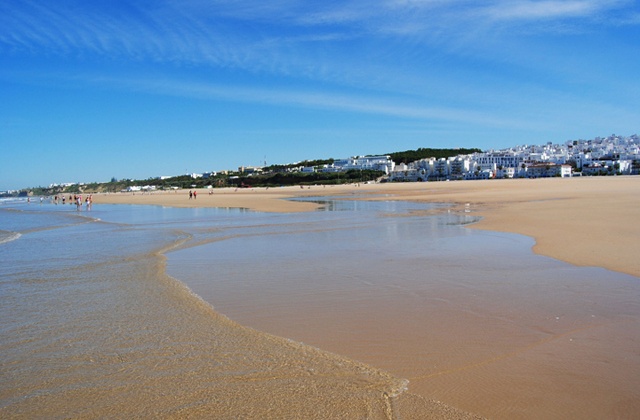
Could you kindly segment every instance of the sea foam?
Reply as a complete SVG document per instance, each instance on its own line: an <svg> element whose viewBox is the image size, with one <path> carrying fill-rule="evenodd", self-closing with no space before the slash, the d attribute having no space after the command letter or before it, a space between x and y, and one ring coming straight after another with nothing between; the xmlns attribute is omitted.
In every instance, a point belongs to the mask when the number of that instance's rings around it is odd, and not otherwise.
<svg viewBox="0 0 640 420"><path fill-rule="evenodd" d="M17 232L7 231L0 231L0 244L6 243L9 242L16 240L22 236L21 234Z"/></svg>

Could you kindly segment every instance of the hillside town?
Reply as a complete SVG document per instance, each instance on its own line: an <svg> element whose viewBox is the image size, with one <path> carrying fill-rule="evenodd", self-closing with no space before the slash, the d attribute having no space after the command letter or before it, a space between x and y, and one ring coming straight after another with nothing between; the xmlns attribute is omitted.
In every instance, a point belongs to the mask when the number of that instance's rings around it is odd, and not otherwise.
<svg viewBox="0 0 640 420"><path fill-rule="evenodd" d="M499 150L488 150L483 152L442 158L427 158L407 163L396 164L389 155L356 157L341 159L319 167L301 167L296 169L305 172L337 172L355 169L383 171L390 182L410 182L438 180L513 178L564 177L588 175L636 175L640 173L640 136L634 135L627 137L612 135L604 138L598 137L591 140L571 140L563 144L525 145ZM259 168L251 168L250 171L259 171Z"/></svg>
<svg viewBox="0 0 640 420"><path fill-rule="evenodd" d="M640 137L636 134L628 137L613 135L604 138L598 137L591 140L571 140L563 144L525 145L499 150L489 150L483 152L438 159L428 158L406 164L395 165L390 162L389 181L414 181L472 179L562 177L589 175L636 175L640 173Z"/></svg>
<svg viewBox="0 0 640 420"><path fill-rule="evenodd" d="M463 154L446 158L428 158L406 163L395 163L390 155L368 156L359 156L336 160L332 163L314 166L292 166L287 170L306 173L319 172L329 173L344 172L351 170L371 170L385 172L384 180L391 182L412 182L446 180L513 178L566 177L588 175L636 175L640 173L640 137L636 134L626 137L613 135L604 138L600 137L590 140L570 140L563 144L525 145L505 149L484 151L479 153ZM264 167L239 167L238 172L249 176L264 172ZM209 176L208 174L192 174L192 177Z"/></svg>

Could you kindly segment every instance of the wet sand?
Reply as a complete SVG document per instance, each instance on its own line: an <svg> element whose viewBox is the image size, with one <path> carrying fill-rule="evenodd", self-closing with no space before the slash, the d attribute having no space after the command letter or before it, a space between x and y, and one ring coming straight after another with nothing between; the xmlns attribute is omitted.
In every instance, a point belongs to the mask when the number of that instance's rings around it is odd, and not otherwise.
<svg viewBox="0 0 640 420"><path fill-rule="evenodd" d="M575 415L619 414L623 418L640 410L635 399L639 367L633 350L638 322L637 287L633 278L608 286L604 275L590 275L584 282L556 285L566 272L561 268L550 272L548 284L527 284L525 277L517 288L498 275L494 286L477 290L473 284L458 284L461 294L450 288L422 291L429 304L414 301L419 295L402 295L384 287L361 299L347 299L347 307L320 299L302 304L278 305L270 300L262 307L248 296L228 300L229 305L214 303L216 309L242 324L319 347L370 364L410 381L409 392L402 394L396 407L406 414L412 412L411 405L418 402L421 410L431 406L442 417L449 407L432 402L437 399L464 410L498 418L533 418L540 415L559 419L571 412L561 408L583 406ZM373 200L399 200L453 203L453 211L482 216L482 221L469 227L473 229L519 233L535 238L534 252L577 265L600 267L640 277L637 240L640 236L640 177L587 178L391 184L241 189L199 190L198 199L189 200L187 191L105 195L95 196L94 203L124 203L187 207L235 207L274 212L312 211L317 204L286 201L286 198L324 195ZM459 307L430 300L434 294ZM242 312L239 301L253 301ZM418 330L424 330L424 338L415 339ZM471 341L457 344L457 336ZM463 415L452 408L452 417ZM604 379L593 382L593 375ZM544 388L544 393L529 393Z"/></svg>
<svg viewBox="0 0 640 420"><path fill-rule="evenodd" d="M640 277L640 243L640 177L579 177L570 179L564 178L414 183L370 184L331 186L235 189L229 188L198 191L197 199L189 199L187 189L171 192L101 194L94 196L94 203L111 203L144 204L183 207L220 207L243 208L268 212L287 212L310 211L316 208L316 204L287 201L286 198L313 196L339 196L370 195L372 199L392 199L431 202L454 203L458 211L465 211L482 216L482 221L471 227L477 229L516 233L533 237L536 242L534 252L580 266L595 266Z"/></svg>

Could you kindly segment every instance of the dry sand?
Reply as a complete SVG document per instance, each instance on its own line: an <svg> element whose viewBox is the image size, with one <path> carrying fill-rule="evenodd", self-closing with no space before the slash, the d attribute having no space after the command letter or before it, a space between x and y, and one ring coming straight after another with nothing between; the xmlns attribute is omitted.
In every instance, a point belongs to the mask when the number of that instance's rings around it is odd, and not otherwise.
<svg viewBox="0 0 640 420"><path fill-rule="evenodd" d="M94 196L94 203L120 203L157 205L177 207L208 207L241 208L270 212L288 212L309 211L316 208L316 204L287 201L287 198L309 196L367 196L371 199L392 199L416 201L453 203L459 211L468 211L483 217L482 221L470 227L478 229L517 233L533 237L536 242L534 252L580 266L596 266L640 277L640 177L581 177L575 178L521 179L505 180L372 184L329 186L266 188L198 190L197 199L189 199L188 189L168 192L103 194Z"/></svg>

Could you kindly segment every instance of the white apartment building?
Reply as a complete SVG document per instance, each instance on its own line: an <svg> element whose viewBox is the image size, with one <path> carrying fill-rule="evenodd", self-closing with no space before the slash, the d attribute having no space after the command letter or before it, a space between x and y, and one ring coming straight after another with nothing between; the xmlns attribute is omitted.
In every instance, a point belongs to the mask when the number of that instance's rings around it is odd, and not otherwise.
<svg viewBox="0 0 640 420"><path fill-rule="evenodd" d="M395 164L387 154L386 156L374 156L352 157L345 159L336 159L332 165L328 165L321 171L328 172L337 172L355 169L356 170L377 170L385 172L387 175L394 171Z"/></svg>
<svg viewBox="0 0 640 420"><path fill-rule="evenodd" d="M472 165L472 161L470 157L466 156L456 156L458 157L449 158L449 169L451 177L459 179L463 178L465 174L470 172ZM472 166L478 166L477 165Z"/></svg>
<svg viewBox="0 0 640 420"><path fill-rule="evenodd" d="M487 170L496 171L503 168L521 168L523 163L527 160L533 160L530 155L538 155L542 158L542 153L529 153L510 151L503 151L495 152L491 151L486 153L479 153L472 155L473 160L477 163L481 170Z"/></svg>
<svg viewBox="0 0 640 420"><path fill-rule="evenodd" d="M569 165L549 163L525 163L525 176L529 178L550 177L560 176L561 177L571 177L571 166Z"/></svg>
<svg viewBox="0 0 640 420"><path fill-rule="evenodd" d="M434 161L433 170L432 176L439 178L447 178L450 174L450 164L449 159L441 158Z"/></svg>

